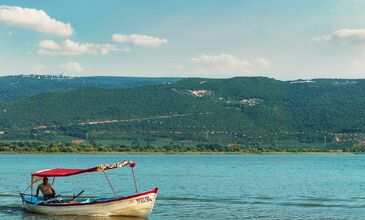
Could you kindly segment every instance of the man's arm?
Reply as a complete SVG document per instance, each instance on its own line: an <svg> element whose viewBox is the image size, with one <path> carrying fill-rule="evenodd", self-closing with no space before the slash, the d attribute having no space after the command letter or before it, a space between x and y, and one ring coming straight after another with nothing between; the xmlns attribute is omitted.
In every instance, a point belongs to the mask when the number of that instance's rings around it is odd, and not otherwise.
<svg viewBox="0 0 365 220"><path fill-rule="evenodd" d="M56 194L56 193L52 185L50 184L51 189L54 194Z"/></svg>

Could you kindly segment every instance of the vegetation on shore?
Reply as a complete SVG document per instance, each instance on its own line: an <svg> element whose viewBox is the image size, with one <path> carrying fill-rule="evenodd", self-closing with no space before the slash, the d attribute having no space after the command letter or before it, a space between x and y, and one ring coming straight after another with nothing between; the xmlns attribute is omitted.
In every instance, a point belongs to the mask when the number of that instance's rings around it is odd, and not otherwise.
<svg viewBox="0 0 365 220"><path fill-rule="evenodd" d="M323 152L330 153L342 153L346 152L351 153L365 153L365 147L351 147L330 145L319 147L320 146L294 147L284 147L280 146L275 147L271 146L262 147L258 146L251 146L229 145L231 146L216 144L199 144L195 146L183 146L175 144L162 146L133 146L121 144L114 144L107 146L99 144L95 142L78 144L55 142L27 142L0 142L0 152L13 153L21 152L22 153L95 153L99 152L104 153L110 152L111 153L201 153L271 153L319 153Z"/></svg>

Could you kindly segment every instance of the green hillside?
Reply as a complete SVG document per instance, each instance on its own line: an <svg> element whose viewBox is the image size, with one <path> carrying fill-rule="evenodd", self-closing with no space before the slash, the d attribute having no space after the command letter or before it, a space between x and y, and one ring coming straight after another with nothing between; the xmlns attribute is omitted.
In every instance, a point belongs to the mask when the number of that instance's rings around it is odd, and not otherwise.
<svg viewBox="0 0 365 220"><path fill-rule="evenodd" d="M148 77L109 77L111 76L104 77L100 76L92 77L69 77L61 75L16 75L12 76L6 76L0 77L0 101L12 101L47 92L62 91L74 89L82 87L88 87L92 86L104 88L128 88L149 85L172 83L180 79L181 78L174 78L158 77L154 78Z"/></svg>
<svg viewBox="0 0 365 220"><path fill-rule="evenodd" d="M183 79L173 84L163 84L121 89L112 89L89 87L63 92L44 93L20 100L1 104L0 119L0 129L5 132L2 139L36 139L58 137L92 139L135 140L142 139L154 141L158 140L203 141L224 143L259 144L272 145L290 140L296 143L320 143L325 138L332 142L336 134L351 135L365 131L365 80L316 79L309 81L282 81L261 77L241 77L228 79L209 79L195 78Z"/></svg>

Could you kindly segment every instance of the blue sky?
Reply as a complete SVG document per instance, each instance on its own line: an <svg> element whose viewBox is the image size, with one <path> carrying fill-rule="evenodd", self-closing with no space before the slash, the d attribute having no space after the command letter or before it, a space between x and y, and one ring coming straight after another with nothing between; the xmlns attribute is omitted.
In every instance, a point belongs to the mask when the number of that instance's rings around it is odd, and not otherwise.
<svg viewBox="0 0 365 220"><path fill-rule="evenodd" d="M186 76L215 77L250 76L266 76L285 80L289 79L326 77L337 78L365 78L365 1L355 0L267 0L263 1L233 0L179 0L150 1L135 0L131 1L111 0L107 1L81 0L48 1L0 1L0 75L27 73L63 73L73 76L99 75L142 76Z"/></svg>

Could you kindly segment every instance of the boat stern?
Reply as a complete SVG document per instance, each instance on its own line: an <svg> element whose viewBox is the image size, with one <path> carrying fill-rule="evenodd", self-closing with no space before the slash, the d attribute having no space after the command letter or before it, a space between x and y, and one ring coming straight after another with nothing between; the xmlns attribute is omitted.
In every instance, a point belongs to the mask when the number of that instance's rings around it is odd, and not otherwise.
<svg viewBox="0 0 365 220"><path fill-rule="evenodd" d="M139 217L148 218L152 212L157 198L158 188L153 189L153 190L138 194L124 198L126 203L127 201L128 205L124 205L118 210L116 215L131 216ZM114 212L113 215L115 215Z"/></svg>

